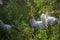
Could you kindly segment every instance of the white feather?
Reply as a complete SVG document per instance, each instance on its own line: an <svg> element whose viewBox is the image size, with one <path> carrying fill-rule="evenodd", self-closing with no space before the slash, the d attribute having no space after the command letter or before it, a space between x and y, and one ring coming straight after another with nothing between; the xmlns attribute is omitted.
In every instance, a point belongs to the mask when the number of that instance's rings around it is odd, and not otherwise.
<svg viewBox="0 0 60 40"><path fill-rule="evenodd" d="M56 18L49 15L48 12L48 10L42 17L41 19L45 19L46 26L48 24L52 24L56 22L54 21L58 20Z"/></svg>
<svg viewBox="0 0 60 40"><path fill-rule="evenodd" d="M9 29L13 26L6 24L4 24L2 20L0 20L0 26L4 29L10 30Z"/></svg>
<svg viewBox="0 0 60 40"><path fill-rule="evenodd" d="M30 19L30 25L34 27L36 29L41 28L45 29L45 25L43 21L37 21L33 18L34 19Z"/></svg>
<svg viewBox="0 0 60 40"><path fill-rule="evenodd" d="M4 25L4 29L5 29L9 30L11 27L11 25L6 24Z"/></svg>

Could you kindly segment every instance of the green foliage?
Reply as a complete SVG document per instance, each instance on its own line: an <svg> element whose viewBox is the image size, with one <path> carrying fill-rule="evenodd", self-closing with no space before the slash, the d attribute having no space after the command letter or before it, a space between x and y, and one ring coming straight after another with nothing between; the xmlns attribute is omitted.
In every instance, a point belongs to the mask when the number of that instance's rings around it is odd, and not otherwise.
<svg viewBox="0 0 60 40"><path fill-rule="evenodd" d="M60 8L60 1L57 1L57 0L9 0L8 3L7 0L4 1L4 3L7 3L0 7L0 19L4 21L4 23L7 23L7 24L13 24L13 25L16 25L18 29L20 29L20 32L17 31L13 29L9 30L9 31L4 31L4 30L0 29L1 32L0 32L1 34L0 34L0 40L60 40L60 12L59 12L60 9L59 9ZM50 27L50 30L47 28L47 30L43 30L43 29L38 29L37 33L36 33L36 35L33 34L34 33L34 28L29 28L30 26L29 26L29 18L28 18L28 15L29 13L32 13L34 16L36 20L42 20L40 19L40 15L48 10L51 16L52 15L58 18L58 24L57 25L53 25L48 27ZM55 5L56 4L56 5ZM51 11L52 11L52 12ZM2 30L2 31L1 30ZM3 31L3 32L2 32Z"/></svg>

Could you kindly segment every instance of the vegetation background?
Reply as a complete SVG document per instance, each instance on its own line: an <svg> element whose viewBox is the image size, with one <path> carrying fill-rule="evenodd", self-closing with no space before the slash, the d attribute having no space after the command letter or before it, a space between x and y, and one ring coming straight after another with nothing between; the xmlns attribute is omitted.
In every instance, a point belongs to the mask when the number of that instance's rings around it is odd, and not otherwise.
<svg viewBox="0 0 60 40"><path fill-rule="evenodd" d="M3 0L3 5L0 5L0 18L4 23L8 24L12 24L18 26L16 27L20 29L20 32L18 32L15 30L11 29L9 32L5 31L1 31L3 29L0 28L0 40L60 40L60 0ZM31 13L33 14L36 20L41 20L40 17L41 14L47 12L45 11L49 11L49 14L52 16L56 17L58 19L58 23L55 27L55 25L51 26L51 27L50 31L48 28L49 31L46 33L47 30L42 30L40 29L38 30L36 35L33 34L34 30L34 28L30 28L29 23L29 21L28 14Z"/></svg>

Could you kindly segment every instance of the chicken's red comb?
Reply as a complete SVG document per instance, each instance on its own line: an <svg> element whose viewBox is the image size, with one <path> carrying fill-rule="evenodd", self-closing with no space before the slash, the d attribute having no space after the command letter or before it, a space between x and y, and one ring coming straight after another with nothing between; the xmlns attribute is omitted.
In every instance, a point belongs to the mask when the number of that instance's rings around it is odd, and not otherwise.
<svg viewBox="0 0 60 40"><path fill-rule="evenodd" d="M31 15L33 14L29 14L29 17L33 16Z"/></svg>

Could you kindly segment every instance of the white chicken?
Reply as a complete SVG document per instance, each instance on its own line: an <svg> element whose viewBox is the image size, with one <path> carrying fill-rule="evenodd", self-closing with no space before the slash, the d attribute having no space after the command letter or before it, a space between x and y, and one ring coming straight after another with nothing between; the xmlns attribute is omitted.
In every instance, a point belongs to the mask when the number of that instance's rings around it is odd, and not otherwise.
<svg viewBox="0 0 60 40"><path fill-rule="evenodd" d="M29 13L30 24L33 28L34 27L35 30L39 28L41 28L45 29L45 22L43 18L42 19L41 21L36 21L31 13L30 15Z"/></svg>
<svg viewBox="0 0 60 40"><path fill-rule="evenodd" d="M2 20L0 20L0 24L2 28L3 27L5 29L10 29L11 27L11 25L4 24Z"/></svg>
<svg viewBox="0 0 60 40"><path fill-rule="evenodd" d="M48 11L44 15L42 14L41 16L41 20L43 18L45 19L45 23L46 23L46 25L50 25L50 24L57 24L58 22L57 22L57 19L55 17L53 17L48 14ZM43 15L43 16L42 16Z"/></svg>
<svg viewBox="0 0 60 40"><path fill-rule="evenodd" d="M15 30L20 31L18 28L13 25L4 24L2 20L0 20L0 25L4 30L8 30L12 28L17 29Z"/></svg>

